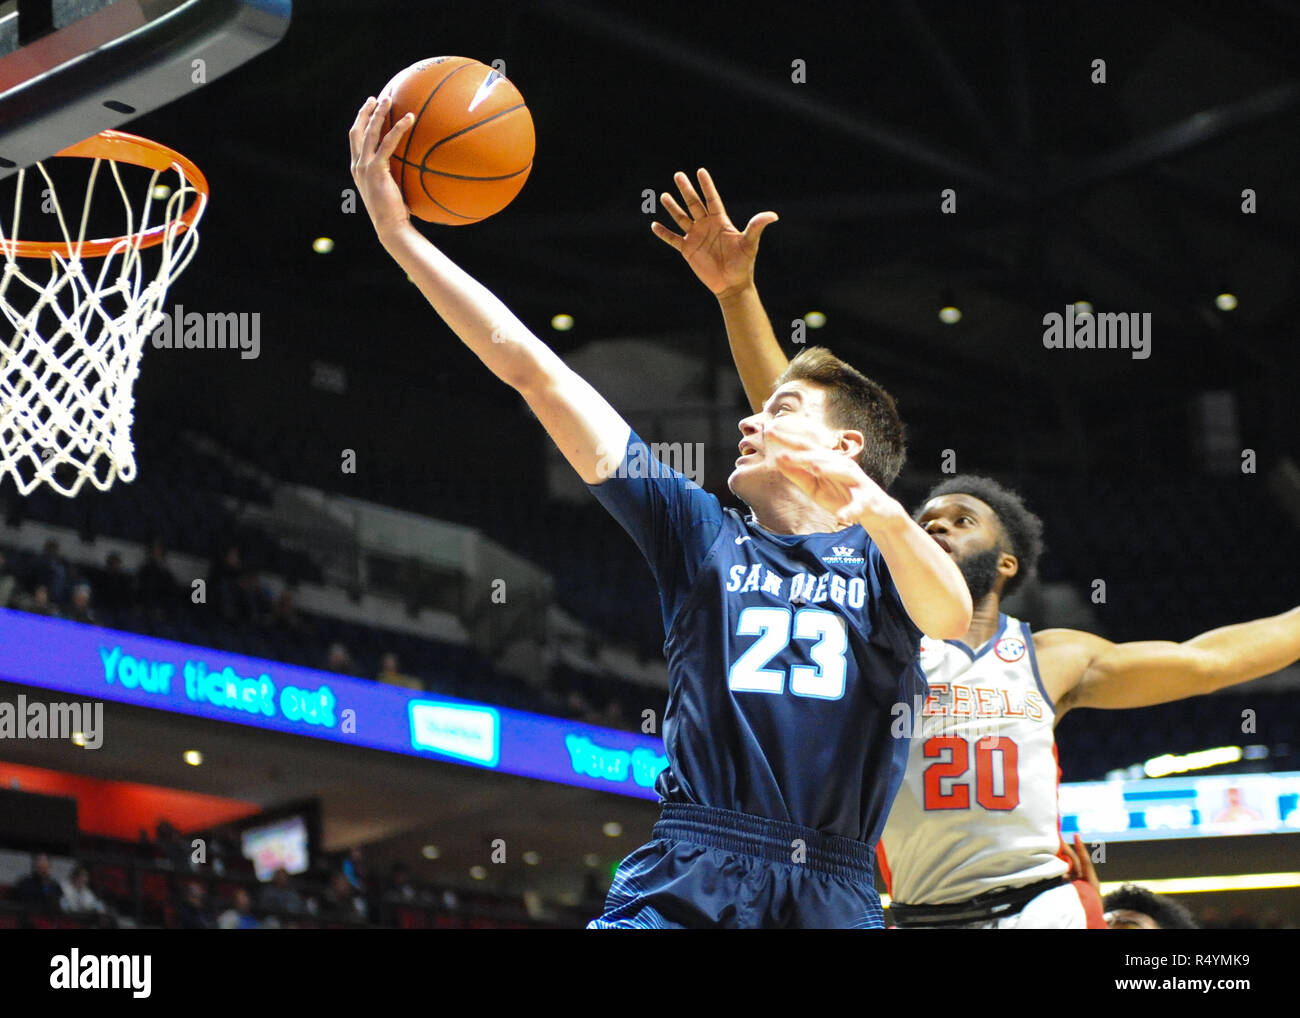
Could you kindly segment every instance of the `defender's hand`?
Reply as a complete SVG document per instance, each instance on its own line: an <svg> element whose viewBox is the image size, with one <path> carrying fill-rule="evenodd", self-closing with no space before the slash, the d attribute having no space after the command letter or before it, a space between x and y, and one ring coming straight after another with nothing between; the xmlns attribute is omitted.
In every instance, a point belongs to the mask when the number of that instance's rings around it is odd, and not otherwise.
<svg viewBox="0 0 1300 1018"><path fill-rule="evenodd" d="M1076 832L1074 836L1074 847L1062 842L1062 847L1071 862L1070 876L1074 879L1081 879L1092 885L1100 897L1100 880L1087 848L1080 835Z"/></svg>
<svg viewBox="0 0 1300 1018"><path fill-rule="evenodd" d="M772 448L776 467L822 508L834 515L838 523L844 526L860 523L870 532L873 521L897 514L898 504L866 474L853 458L816 443L805 427L788 418L773 420L763 427L763 442Z"/></svg>
<svg viewBox="0 0 1300 1018"><path fill-rule="evenodd" d="M753 283L754 264L762 231L779 218L773 211L758 213L749 221L743 233L735 228L728 216L708 171L702 168L698 172L703 201L685 173L679 171L673 176L685 204L686 211L666 192L661 195L662 204L683 232L680 236L658 222L651 223L652 232L682 254L699 279L720 299L742 290Z"/></svg>
<svg viewBox="0 0 1300 1018"><path fill-rule="evenodd" d="M414 115L408 114L401 119L384 135L383 129L391 104L389 96L378 99L371 97L361 108L349 132L352 175L378 235L382 238L390 231L409 223L409 212L390 170L390 158L398 143L414 122Z"/></svg>

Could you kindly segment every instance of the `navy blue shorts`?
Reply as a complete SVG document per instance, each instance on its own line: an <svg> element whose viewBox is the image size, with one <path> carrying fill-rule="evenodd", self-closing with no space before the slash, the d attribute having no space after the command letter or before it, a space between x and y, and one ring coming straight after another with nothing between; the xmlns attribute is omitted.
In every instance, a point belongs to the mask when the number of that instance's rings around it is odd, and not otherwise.
<svg viewBox="0 0 1300 1018"><path fill-rule="evenodd" d="M873 882L873 852L866 844L798 826L739 813L688 804L665 804L651 841L624 859L616 873L601 916L588 924L589 929L632 928L884 928L883 913Z"/></svg>

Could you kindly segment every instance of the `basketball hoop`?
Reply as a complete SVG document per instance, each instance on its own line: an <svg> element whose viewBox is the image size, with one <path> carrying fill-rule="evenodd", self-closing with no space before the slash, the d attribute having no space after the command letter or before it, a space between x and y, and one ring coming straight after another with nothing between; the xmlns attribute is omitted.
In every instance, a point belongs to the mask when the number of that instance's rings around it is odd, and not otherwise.
<svg viewBox="0 0 1300 1018"><path fill-rule="evenodd" d="M162 144L122 132L104 131L55 154L93 160L77 231L70 231L47 168L37 161L62 239L54 241L18 241L25 170L19 170L10 236L0 220L0 313L14 335L0 330L0 482L9 474L24 497L43 482L64 496L74 497L86 481L105 492L118 478L129 484L137 473L130 431L134 405L133 390L145 341L162 320L162 305L170 285L196 254L199 224L210 193L206 178L193 162ZM86 239L96 180L105 162L120 195L127 225L122 235L105 239ZM137 213L121 177L120 164L152 169L141 211ZM49 266L49 278L35 279L22 268L18 259L40 260ZM147 271L140 252L158 247L161 259L157 271ZM181 184L160 198L159 176L172 171ZM103 259L97 272L86 273L86 259Z"/></svg>

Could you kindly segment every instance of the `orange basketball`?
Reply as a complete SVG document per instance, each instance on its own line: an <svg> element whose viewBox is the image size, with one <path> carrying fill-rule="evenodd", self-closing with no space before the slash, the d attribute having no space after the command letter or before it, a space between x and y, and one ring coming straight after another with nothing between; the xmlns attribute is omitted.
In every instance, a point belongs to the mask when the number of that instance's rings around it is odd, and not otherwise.
<svg viewBox="0 0 1300 1018"><path fill-rule="evenodd" d="M518 89L498 71L471 58L444 56L418 62L398 73L380 93L392 97L388 127L409 112L417 117L391 158L391 171L412 214L424 221L448 225L463 225L479 221L505 208L521 190L531 169L535 143L532 118Z"/></svg>

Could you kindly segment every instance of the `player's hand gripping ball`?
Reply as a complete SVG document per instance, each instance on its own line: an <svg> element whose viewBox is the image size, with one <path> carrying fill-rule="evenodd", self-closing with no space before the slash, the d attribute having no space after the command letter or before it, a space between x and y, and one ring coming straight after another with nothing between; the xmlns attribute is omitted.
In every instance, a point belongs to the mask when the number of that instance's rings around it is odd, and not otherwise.
<svg viewBox="0 0 1300 1018"><path fill-rule="evenodd" d="M535 146L533 120L518 89L495 69L468 57L442 56L418 62L398 73L379 94L392 100L385 127L386 131L409 112L416 118L391 156L391 172L412 215L428 222L451 225L475 223L504 209L522 189L531 169Z"/></svg>

